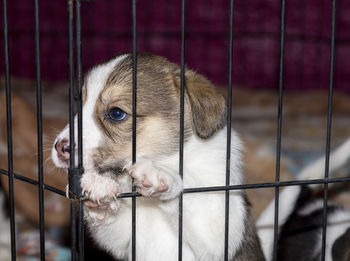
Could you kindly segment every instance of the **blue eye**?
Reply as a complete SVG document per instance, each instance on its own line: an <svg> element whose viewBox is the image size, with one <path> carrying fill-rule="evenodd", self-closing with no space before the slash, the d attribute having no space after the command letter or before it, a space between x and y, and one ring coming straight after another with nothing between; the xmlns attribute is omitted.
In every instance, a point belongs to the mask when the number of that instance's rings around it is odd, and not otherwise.
<svg viewBox="0 0 350 261"><path fill-rule="evenodd" d="M108 115L111 120L116 121L121 121L125 119L126 117L126 113L124 111L117 107L115 107L110 110Z"/></svg>

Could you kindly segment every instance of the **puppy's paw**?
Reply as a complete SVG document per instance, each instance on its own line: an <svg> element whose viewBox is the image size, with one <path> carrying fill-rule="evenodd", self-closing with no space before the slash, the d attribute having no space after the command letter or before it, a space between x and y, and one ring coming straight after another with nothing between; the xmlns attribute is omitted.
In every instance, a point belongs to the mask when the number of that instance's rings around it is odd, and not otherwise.
<svg viewBox="0 0 350 261"><path fill-rule="evenodd" d="M174 179L171 174L160 168L156 166L149 160L140 160L130 168L129 173L134 179L134 184L136 188L139 193L146 197L158 197L163 200L168 199L175 197L177 193L174 184Z"/></svg>
<svg viewBox="0 0 350 261"><path fill-rule="evenodd" d="M90 226L99 226L101 225L110 223L116 215L117 214L117 210L119 207L119 202L117 201L102 202L98 203L94 201L86 200L88 201L84 201L84 217Z"/></svg>
<svg viewBox="0 0 350 261"><path fill-rule="evenodd" d="M102 222L103 221L110 215L117 212L117 210L119 206L119 202L117 201L103 201L98 203L95 201L89 200L85 200L84 203L85 211L88 216L98 222Z"/></svg>
<svg viewBox="0 0 350 261"><path fill-rule="evenodd" d="M117 201L117 195L119 186L117 182L113 179L111 177L101 176L97 174L90 173L88 174L84 174L81 179L82 195L89 199L89 201L96 203L99 207L112 201Z"/></svg>

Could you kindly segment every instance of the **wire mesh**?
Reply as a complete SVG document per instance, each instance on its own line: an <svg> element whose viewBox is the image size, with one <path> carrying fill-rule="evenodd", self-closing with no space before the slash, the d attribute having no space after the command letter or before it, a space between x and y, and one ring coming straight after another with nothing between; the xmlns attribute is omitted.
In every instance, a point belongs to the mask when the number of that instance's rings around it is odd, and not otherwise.
<svg viewBox="0 0 350 261"><path fill-rule="evenodd" d="M333 91L335 39L336 0L332 0L332 26L329 86L327 121L326 150L325 175L323 179L284 181L280 181L280 171L282 128L284 55L285 29L285 19L286 5L285 0L281 0L280 45L279 89L276 166L276 173L275 182L234 185L230 185L231 123L232 91L233 45L233 21L234 1L230 0L229 38L228 98L226 172L226 182L225 186L185 188L179 197L178 248L178 260L182 260L183 228L182 214L183 210L183 193L201 193L217 191L225 191L225 249L224 258L228 261L229 243L229 191L273 187L275 192L274 239L273 260L277 260L278 244L278 226L279 188L287 186L295 186L315 184L324 184L324 199L322 237L322 249L321 258L325 261L326 247L328 184L333 183L350 182L350 177L334 178L329 178L329 167L332 119ZM75 155L74 115L77 113L78 142L77 147L78 162L76 166L75 157L70 157L69 180L71 215L71 260L84 260L84 238L83 205L81 199L81 189L78 182L83 170L83 153L82 96L81 22L81 2L91 2L96 0L67 0L68 7L69 75L69 97L70 147L71 155ZM38 181L26 177L13 171L12 124L11 101L10 65L8 31L7 1L3 0L5 77L7 129L8 165L8 170L0 169L0 174L8 176L11 235L11 250L12 260L16 260L16 243L13 181L17 179L38 187L39 195L40 237L40 259L45 261L45 231L44 208L44 189L65 197L65 192L51 186L45 185L43 177L42 112L40 46L40 25L38 0L34 0L35 22L35 34L37 110L38 160ZM184 97L186 85L185 78L185 42L186 38L185 27L186 1L182 0L181 19L181 66L180 103L180 129L179 152L179 174L183 179L184 143ZM132 138L133 144L132 162L136 163L136 133L137 87L137 0L132 0L133 28L132 32L133 40L133 134ZM133 187L132 192L119 194L118 198L132 198L132 260L136 260L136 197L142 196ZM78 98L75 103L75 87L77 87ZM74 42L76 46L76 58L74 58ZM74 40L74 18L75 23L76 38ZM74 69L76 63L76 75ZM74 7L76 12L74 17Z"/></svg>

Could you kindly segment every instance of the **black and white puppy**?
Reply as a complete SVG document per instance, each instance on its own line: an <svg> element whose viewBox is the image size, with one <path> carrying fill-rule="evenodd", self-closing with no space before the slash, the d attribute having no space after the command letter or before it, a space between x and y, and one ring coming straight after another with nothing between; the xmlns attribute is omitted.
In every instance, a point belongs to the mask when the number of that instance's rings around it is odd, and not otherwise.
<svg viewBox="0 0 350 261"><path fill-rule="evenodd" d="M184 135L184 176L182 180L178 173L179 160L180 68L164 58L149 54L137 54L137 162L132 166L132 54L122 54L93 68L86 76L83 91L83 162L85 171L81 180L81 188L89 199L85 204L85 219L92 236L99 245L118 259L131 260L131 199L117 199L118 193L131 192L131 181L133 177L137 190L144 196L137 199L136 235L137 260L149 261L178 260L178 195L185 188L216 186L225 185L226 170L226 116L227 108L224 99L207 79L187 68L186 75ZM183 201L183 260L190 261L206 260L210 261L224 260L225 214L225 192L217 192L185 194ZM229 260L251 261L264 259L248 204L243 191L231 191L229 198L230 213L228 251ZM58 167L67 169L70 155L68 148L69 140L69 127L66 127L57 137L52 153L52 159ZM241 166L241 141L233 130L230 165L231 171L230 184L238 185L244 181Z"/></svg>
<svg viewBox="0 0 350 261"><path fill-rule="evenodd" d="M323 185L318 183L318 185L292 186L284 188L280 194L279 201L279 234L278 243L277 260L289 261L302 260L308 261L312 260L316 261L321 260L322 254L323 205ZM350 261L350 210L333 202L329 201L327 209L327 225L325 251L325 261ZM274 230L273 232L274 210L275 203L273 200L259 218L257 222L257 228L262 243L262 247L267 260L272 260L273 242ZM331 154L330 163L330 175L350 161L350 138ZM320 179L324 178L325 156L314 162L302 170L297 176L298 180L316 179ZM332 191L334 184L330 183L329 190Z"/></svg>

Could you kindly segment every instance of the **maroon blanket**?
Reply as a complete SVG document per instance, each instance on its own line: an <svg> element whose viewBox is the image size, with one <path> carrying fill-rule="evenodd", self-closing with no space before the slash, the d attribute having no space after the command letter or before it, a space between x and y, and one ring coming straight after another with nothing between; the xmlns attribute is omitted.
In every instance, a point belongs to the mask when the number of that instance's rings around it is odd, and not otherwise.
<svg viewBox="0 0 350 261"><path fill-rule="evenodd" d="M329 87L331 18L332 0L287 0L286 13L286 30L284 84L287 89L323 89ZM280 0L236 0L235 4L234 21L234 51L233 80L235 84L250 87L278 88L280 43ZM186 3L186 65L207 76L216 83L227 84L228 74L228 46L229 0L193 0ZM130 0L98 0L94 2L82 2L82 14L83 66L84 72L93 65L120 52L132 51L132 17ZM181 13L181 1L170 0L162 1L148 0L138 2L138 50L150 52L165 56L176 63L180 61ZM68 80L67 1L61 0L40 0L41 59L43 80ZM24 0L8 1L9 30L10 34L10 71L14 76L35 78L34 6L32 1ZM334 83L336 89L350 92L350 1L340 0L337 3L335 65ZM3 38L0 44L1 74L4 70Z"/></svg>

